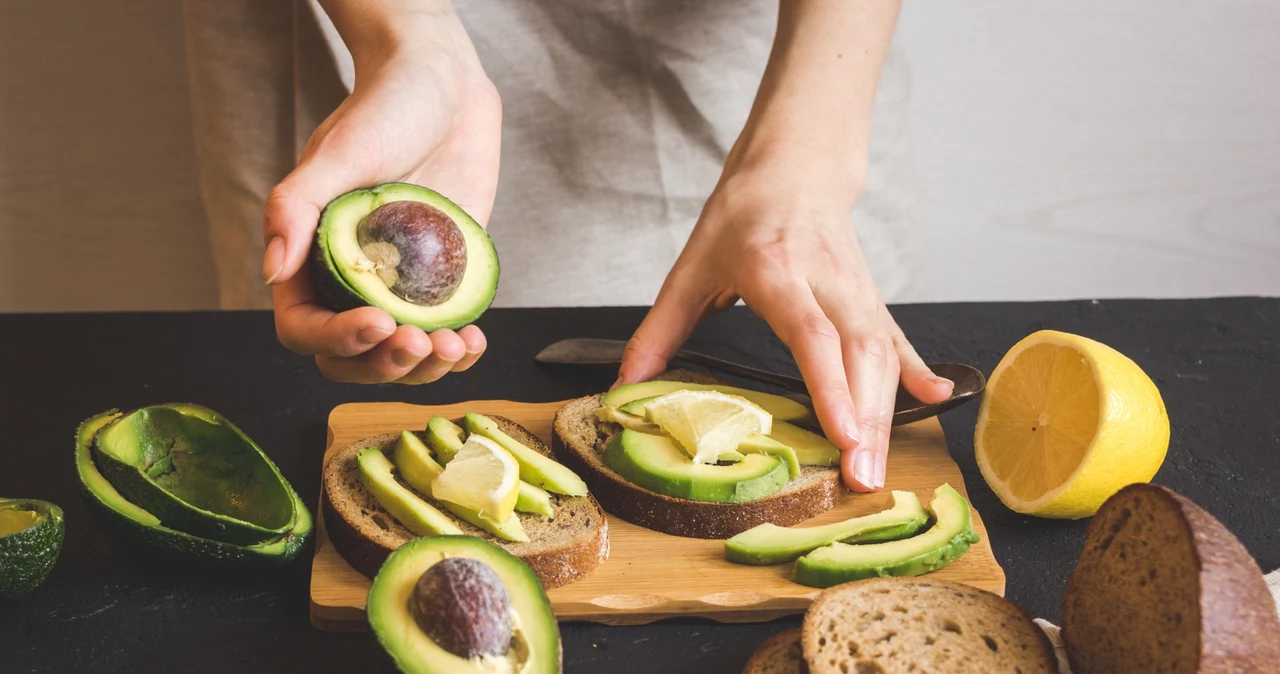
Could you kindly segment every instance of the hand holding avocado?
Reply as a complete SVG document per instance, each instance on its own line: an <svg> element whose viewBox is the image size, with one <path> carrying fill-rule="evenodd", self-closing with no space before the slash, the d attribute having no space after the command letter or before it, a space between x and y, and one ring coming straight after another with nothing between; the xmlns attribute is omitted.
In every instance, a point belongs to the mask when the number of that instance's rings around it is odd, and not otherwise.
<svg viewBox="0 0 1280 674"><path fill-rule="evenodd" d="M499 99L456 17L380 17L372 8L356 20L333 17L346 33L359 78L351 96L316 130L304 149L297 168L272 190L265 209L263 279L272 286L277 332L282 343L295 352L315 356L318 368L329 378L349 382L427 383L472 366L486 347L485 335L473 325L427 330L377 307L385 302L335 303L322 296L307 264L321 212L334 198L360 188L394 182L429 185L451 198L466 217L454 217L456 228L417 227L442 212L452 216L451 203L433 203L409 213L383 212L367 231L360 246L387 254L372 257L388 263L387 255L409 258L403 239L421 237L455 245L459 234L466 239L466 254L474 258L487 241L481 228L487 222L497 184L501 111ZM399 290L400 305L441 300L436 288L453 286L450 302L465 300L474 275L468 270L461 278L413 279L402 273L381 291ZM396 273L394 262L374 271ZM437 316L424 325L452 323ZM458 247L445 245L444 259ZM440 50L439 44L453 45L453 50ZM485 265L468 265L470 271Z"/></svg>

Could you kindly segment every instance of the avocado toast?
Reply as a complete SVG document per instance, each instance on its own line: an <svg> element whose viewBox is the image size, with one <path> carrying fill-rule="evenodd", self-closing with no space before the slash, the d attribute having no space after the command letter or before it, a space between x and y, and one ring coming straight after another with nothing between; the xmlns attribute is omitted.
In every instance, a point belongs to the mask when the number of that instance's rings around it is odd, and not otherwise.
<svg viewBox="0 0 1280 674"><path fill-rule="evenodd" d="M391 489L414 500L410 508L420 504L454 534L468 535L489 541L530 565L544 586L552 589L586 576L607 559L609 553L608 530L605 514L591 495L574 496L547 492L552 516L519 510L513 515L527 540L506 540L476 525L474 517L464 517L458 510L407 484L402 470L395 471ZM402 435L391 433L365 438L336 449L326 461L323 476L322 510L328 534L338 552L358 571L372 579L392 551L421 535L388 511L362 481L360 465L362 451L367 462L371 449L391 458ZM543 457L551 457L550 451L535 435L507 418L487 417L507 437ZM436 460L448 460L437 443L432 442ZM432 440L427 433L412 433L413 438ZM541 509L539 505L524 510Z"/></svg>
<svg viewBox="0 0 1280 674"><path fill-rule="evenodd" d="M660 493L657 481L645 486L637 483L635 472L626 477L614 467L627 464L606 461L606 452L639 456L652 454L647 446L622 447L638 437L640 443L661 443L663 439L641 438L643 429L621 415L611 417L633 425L629 429L600 411L612 408L601 403L610 393L572 400L556 412L553 442L557 458L580 475L608 512L638 525L667 534L706 539L727 538L765 522L789 527L831 509L845 490L839 478L838 455L833 448L808 460L822 465L799 465L798 475L789 475L784 461L775 458L771 464L761 459L773 458L766 454L744 454L762 468L761 475L742 475L742 481L757 480L754 487L741 491L725 490L719 494L732 500L713 501L674 495L684 482L691 483L683 494L702 496L694 491L708 486L716 492L714 483L682 475L663 480L662 485L677 485ZM681 382L701 387L724 386L713 377L675 369L656 378L653 382ZM816 437L775 413L775 426L789 433ZM721 468L739 469L735 466L695 466L705 474ZM781 484L772 490L760 488L760 481L778 481L781 475ZM787 413L791 406L777 403L775 410ZM774 396L768 398L795 404L791 399ZM790 419L803 424L804 418ZM761 394L749 392L759 400ZM770 492L756 497L759 491Z"/></svg>

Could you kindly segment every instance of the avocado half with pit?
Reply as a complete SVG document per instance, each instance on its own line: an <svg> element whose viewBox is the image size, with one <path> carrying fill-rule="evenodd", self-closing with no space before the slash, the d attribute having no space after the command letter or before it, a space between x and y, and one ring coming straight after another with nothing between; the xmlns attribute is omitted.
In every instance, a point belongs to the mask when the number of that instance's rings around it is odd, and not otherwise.
<svg viewBox="0 0 1280 674"><path fill-rule="evenodd" d="M65 534L64 514L61 508L49 502L31 499L0 498L0 598L9 598L28 593L40 585L51 571L59 556Z"/></svg>
<svg viewBox="0 0 1280 674"><path fill-rule="evenodd" d="M293 524L284 532L253 544L243 545L203 536L180 529L172 522L165 522L152 511L126 497L100 470L94 459L94 445L104 429L129 416L112 410L94 416L83 422L77 431L75 457L77 475L86 498L111 526L132 541L166 557L205 561L220 564L285 564L295 559L313 534L313 522L311 513L288 482L282 479L278 487L262 490L267 496L242 488L246 483L242 470L233 469L223 472L220 468L234 468L231 463L219 467L214 461L218 452L216 444L205 446L204 451L211 455L198 465L215 468L199 478L215 490L220 483L238 498L255 499L262 498L271 502L267 510L275 510L280 502L286 502ZM190 405L156 407L156 408L198 410L208 424L231 424L212 410ZM190 445L191 437L175 438L170 445L171 449ZM180 469L189 466L185 459L179 459L176 466ZM137 429L136 420L134 424L116 427ZM246 436L243 440L260 453ZM271 462L262 454L262 461ZM153 440L164 436L154 435Z"/></svg>
<svg viewBox="0 0 1280 674"><path fill-rule="evenodd" d="M325 305L337 312L370 305L386 311L400 324L415 325L427 331L460 328L477 320L492 303L498 286L499 264L496 250L487 232L458 205L430 189L406 183L390 183L352 191L335 198L321 213L311 257L312 282Z"/></svg>
<svg viewBox="0 0 1280 674"><path fill-rule="evenodd" d="M409 674L552 674L562 671L562 649L558 626L544 589L534 572L522 561L488 541L468 536L431 536L412 540L391 553L373 580L367 599L367 620L378 641L402 672Z"/></svg>

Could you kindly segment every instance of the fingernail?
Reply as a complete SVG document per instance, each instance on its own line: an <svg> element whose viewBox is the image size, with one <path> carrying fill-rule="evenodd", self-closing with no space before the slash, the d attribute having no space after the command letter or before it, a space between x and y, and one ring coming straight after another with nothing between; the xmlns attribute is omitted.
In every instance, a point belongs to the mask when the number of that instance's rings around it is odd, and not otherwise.
<svg viewBox="0 0 1280 674"><path fill-rule="evenodd" d="M365 345L375 345L382 342L395 331L389 330L382 326L374 325L370 325L362 328L358 331L358 338L361 343Z"/></svg>
<svg viewBox="0 0 1280 674"><path fill-rule="evenodd" d="M264 256L263 269L263 277L266 285L271 285L283 270L285 251L285 240L280 236L276 236L271 239L266 248Z"/></svg>
<svg viewBox="0 0 1280 674"><path fill-rule="evenodd" d="M392 355L392 360L395 365L400 368L407 368L415 365L420 361L423 356L414 352L407 348L401 348L394 351Z"/></svg>
<svg viewBox="0 0 1280 674"><path fill-rule="evenodd" d="M876 460L875 464L876 468L875 472L876 476L876 488L883 488L885 485L885 481L887 469L887 453L881 453L876 456Z"/></svg>
<svg viewBox="0 0 1280 674"><path fill-rule="evenodd" d="M875 464L875 457L869 449L859 449L855 450L854 461L854 475L856 480L861 484L868 487L876 487L875 474L876 469Z"/></svg>
<svg viewBox="0 0 1280 674"><path fill-rule="evenodd" d="M938 384L943 384L954 390L954 386L955 386L953 381L939 376L934 376L932 379L933 383Z"/></svg>
<svg viewBox="0 0 1280 674"><path fill-rule="evenodd" d="M840 422L840 430L852 443L851 449L855 448L861 445L860 437L856 430L857 424L855 419L850 415L842 418Z"/></svg>

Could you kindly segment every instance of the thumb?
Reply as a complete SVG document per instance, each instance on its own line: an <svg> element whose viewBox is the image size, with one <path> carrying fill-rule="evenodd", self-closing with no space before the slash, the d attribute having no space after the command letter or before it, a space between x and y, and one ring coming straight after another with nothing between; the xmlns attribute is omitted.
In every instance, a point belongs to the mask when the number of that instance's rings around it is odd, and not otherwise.
<svg viewBox="0 0 1280 674"><path fill-rule="evenodd" d="M665 371L669 360L681 347L704 317L709 309L709 303L689 289L684 282L674 279L674 271L654 304L627 344L623 356L618 378L614 386L647 380Z"/></svg>

